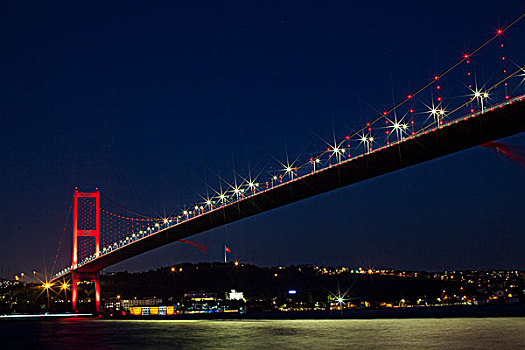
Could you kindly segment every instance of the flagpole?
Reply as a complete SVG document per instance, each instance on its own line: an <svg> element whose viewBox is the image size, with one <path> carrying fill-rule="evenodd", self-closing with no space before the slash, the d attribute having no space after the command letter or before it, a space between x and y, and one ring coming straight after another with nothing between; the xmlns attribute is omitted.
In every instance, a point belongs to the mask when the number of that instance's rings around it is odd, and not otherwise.
<svg viewBox="0 0 525 350"><path fill-rule="evenodd" d="M227 263L226 248L226 246L224 246L224 262Z"/></svg>

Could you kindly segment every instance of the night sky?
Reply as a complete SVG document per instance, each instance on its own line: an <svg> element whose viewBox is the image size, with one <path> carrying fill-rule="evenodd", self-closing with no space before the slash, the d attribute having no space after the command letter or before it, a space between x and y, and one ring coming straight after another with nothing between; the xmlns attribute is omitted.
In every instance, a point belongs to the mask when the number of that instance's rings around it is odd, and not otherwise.
<svg viewBox="0 0 525 350"><path fill-rule="evenodd" d="M0 276L12 278L17 272L49 269L55 256L75 185L86 192L98 188L126 207L155 216L171 215L206 192L206 184L218 188L218 174L230 181L234 170L243 175L279 168L278 162L325 148L323 141L359 128L376 112L392 105L392 96L406 95L524 11L525 5L517 1L440 2L320 1L158 2L62 2L2 1L0 9L0 121ZM210 248L207 254L178 242L113 266L109 270L144 270L186 261L221 261L224 243L232 249L232 258L261 265L316 264L417 269L525 268L525 231L523 221L525 202L525 169L490 150L479 147L357 184L192 237ZM70 264L71 231L66 231L57 268ZM522 42L525 37L525 20L509 31L509 41ZM525 149L525 134L503 140L508 144ZM525 64L525 49L520 46L511 53L515 61Z"/></svg>

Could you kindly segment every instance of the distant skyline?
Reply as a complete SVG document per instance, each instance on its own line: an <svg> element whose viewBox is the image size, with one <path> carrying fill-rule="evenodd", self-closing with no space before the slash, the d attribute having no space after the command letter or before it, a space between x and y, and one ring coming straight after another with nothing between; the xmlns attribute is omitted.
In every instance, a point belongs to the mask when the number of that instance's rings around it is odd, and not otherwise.
<svg viewBox="0 0 525 350"><path fill-rule="evenodd" d="M483 1L473 4L452 2L364 3L296 1L282 3L208 2L145 4L138 2L52 4L7 2L1 7L2 81L0 88L0 277L12 278L17 273L50 268L59 243L74 187L89 191L98 188L128 208L156 216L169 215L206 192L206 185L218 186L217 174L231 181L234 171L242 175L277 166L275 159L293 158L324 147L323 140L360 128L369 116L391 105L393 99L412 91L525 10L525 4ZM232 250L230 257L258 265L310 264L419 270L524 268L525 239L522 213L525 203L525 169L490 150L477 147L256 216L189 238L210 247L207 253L177 242L113 266L108 270L145 270L182 262L223 261L224 244ZM522 42L525 21L513 27L507 42L512 60L525 65L525 46ZM71 232L66 230L57 267L70 264ZM520 134L503 141L525 150L525 135Z"/></svg>

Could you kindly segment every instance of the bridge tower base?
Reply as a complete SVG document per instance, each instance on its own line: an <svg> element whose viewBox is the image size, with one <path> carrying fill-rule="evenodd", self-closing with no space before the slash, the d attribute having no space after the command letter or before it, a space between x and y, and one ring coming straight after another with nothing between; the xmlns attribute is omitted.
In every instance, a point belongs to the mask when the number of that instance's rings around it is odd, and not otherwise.
<svg viewBox="0 0 525 350"><path fill-rule="evenodd" d="M80 272L72 271L72 311L77 313L77 302L78 298L77 287L78 282L86 281L90 281L95 283L95 312L99 314L101 310L100 303L101 299L100 290L100 281L99 272Z"/></svg>

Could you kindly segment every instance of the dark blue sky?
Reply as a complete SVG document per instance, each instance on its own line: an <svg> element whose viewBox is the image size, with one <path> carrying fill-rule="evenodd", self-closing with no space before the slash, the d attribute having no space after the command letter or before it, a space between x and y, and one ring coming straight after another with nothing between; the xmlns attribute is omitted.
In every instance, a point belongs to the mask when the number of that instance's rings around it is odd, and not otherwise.
<svg viewBox="0 0 525 350"><path fill-rule="evenodd" d="M319 136L326 139L357 129L373 115L391 105L393 89L396 98L409 93L523 12L525 6L515 1L447 2L364 2L356 4L350 1L172 2L159 3L129 2L54 3L2 1L0 12L0 71L0 276L10 277L21 271L42 270L53 261L74 187L89 191L97 187L127 207L154 215L170 214L206 191L204 183L218 184L215 172L230 180L234 169L242 174L278 166L273 158L282 159L325 148ZM194 239L211 247L207 255L178 242L114 266L113 270L142 270L183 261L221 260L224 243L244 262L267 265L307 263L421 269L474 268L525 268L523 213L525 201L525 170L485 149L477 148L391 174L195 236ZM525 63L525 25L521 22L508 33L512 60ZM67 265L70 256L70 232L66 233L60 267ZM525 135L519 135L504 141L525 148Z"/></svg>

